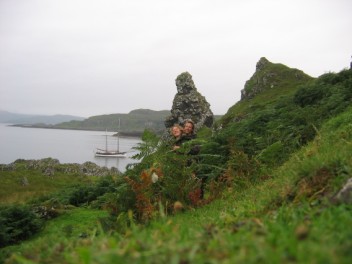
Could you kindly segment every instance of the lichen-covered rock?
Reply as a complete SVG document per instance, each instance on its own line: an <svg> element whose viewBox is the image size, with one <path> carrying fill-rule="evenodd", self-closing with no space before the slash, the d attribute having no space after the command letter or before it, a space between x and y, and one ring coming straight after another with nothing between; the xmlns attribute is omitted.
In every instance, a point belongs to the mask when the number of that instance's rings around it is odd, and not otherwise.
<svg viewBox="0 0 352 264"><path fill-rule="evenodd" d="M28 186L29 184L29 182L26 176L23 176L21 180L21 185L24 186Z"/></svg>
<svg viewBox="0 0 352 264"><path fill-rule="evenodd" d="M171 112L171 116L167 117L164 123L167 129L171 127L175 124L183 124L184 120L188 119L192 119L195 124L195 128L196 130L204 126L211 127L213 123L213 114L210 108L210 104L206 101L205 97L200 94L197 90L190 73L184 72L179 75L176 80L177 93L174 98L172 107Z"/></svg>
<svg viewBox="0 0 352 264"><path fill-rule="evenodd" d="M16 166L15 163L11 163L9 164L0 164L0 171L12 171L16 170Z"/></svg>
<svg viewBox="0 0 352 264"><path fill-rule="evenodd" d="M101 167L94 163L89 161L88 161L80 165L80 172L88 176L107 176L111 174L111 173L115 171L115 169L109 169L106 167Z"/></svg>
<svg viewBox="0 0 352 264"><path fill-rule="evenodd" d="M72 163L60 164L59 160L50 158L44 158L46 159L34 160L29 160L19 159L12 163L7 165L5 164L0 164L0 171L15 171L23 166L27 170L39 170L44 175L53 178L57 173L70 174L84 175L89 176L100 176L117 175L122 173L115 167L109 168L105 167L101 167L94 163L89 161L82 164ZM21 181L21 185L25 186L26 182L23 177Z"/></svg>
<svg viewBox="0 0 352 264"><path fill-rule="evenodd" d="M53 169L60 165L60 163L58 159L48 158L43 158L45 159L35 160L16 160L15 163L25 163L27 169L40 169L44 172L48 167L54 168Z"/></svg>
<svg viewBox="0 0 352 264"><path fill-rule="evenodd" d="M43 168L42 173L47 176L51 178L55 175L55 168L51 166L46 166L48 167Z"/></svg>

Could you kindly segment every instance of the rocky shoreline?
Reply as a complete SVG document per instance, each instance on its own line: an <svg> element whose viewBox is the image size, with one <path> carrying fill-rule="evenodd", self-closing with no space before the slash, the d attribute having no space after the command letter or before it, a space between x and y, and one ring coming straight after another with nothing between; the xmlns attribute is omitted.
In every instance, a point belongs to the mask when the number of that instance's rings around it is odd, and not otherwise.
<svg viewBox="0 0 352 264"><path fill-rule="evenodd" d="M94 163L88 161L82 164L74 163L67 163L61 164L58 159L48 158L43 159L35 160L29 160L19 159L9 164L0 164L0 171L16 171L20 165L27 170L39 170L46 176L51 177L55 177L55 173L68 174L75 174L89 176L99 176L118 175L122 173L115 167L109 168L105 167L101 167Z"/></svg>

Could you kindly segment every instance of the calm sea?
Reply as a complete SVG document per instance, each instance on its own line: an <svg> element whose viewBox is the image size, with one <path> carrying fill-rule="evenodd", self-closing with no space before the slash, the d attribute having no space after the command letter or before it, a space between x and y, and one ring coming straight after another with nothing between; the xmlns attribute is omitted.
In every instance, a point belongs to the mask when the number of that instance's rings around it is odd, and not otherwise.
<svg viewBox="0 0 352 264"><path fill-rule="evenodd" d="M124 158L102 157L94 157L94 150L97 148L105 148L106 131L87 131L71 130L49 129L31 128L13 127L6 124L0 124L0 164L8 164L18 159L39 159L51 157L57 159L62 163L77 163L81 164L87 161L93 162L100 166L105 166L109 168L115 167L124 173L127 164L139 162L130 158L137 153L132 148L142 141L138 138L120 137L119 142L120 151L126 151L128 156ZM108 148L112 150L117 148L117 144L116 137L112 137L113 133L107 132L108 137Z"/></svg>

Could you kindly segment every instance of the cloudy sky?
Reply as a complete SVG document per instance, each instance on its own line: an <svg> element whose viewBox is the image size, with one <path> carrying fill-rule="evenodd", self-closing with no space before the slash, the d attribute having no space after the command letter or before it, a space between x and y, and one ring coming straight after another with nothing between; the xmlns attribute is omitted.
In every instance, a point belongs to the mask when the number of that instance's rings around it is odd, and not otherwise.
<svg viewBox="0 0 352 264"><path fill-rule="evenodd" d="M223 114L240 99L240 91L254 72L257 61L263 56L275 63L282 63L293 68L297 68L314 77L329 72L337 72L350 66L352 51L352 0L182 0L0 0L0 110L32 114L68 114L86 117L103 114L124 113L140 108L156 110L170 110L176 93L175 78L185 70L191 74L199 92L205 96L215 114Z"/></svg>

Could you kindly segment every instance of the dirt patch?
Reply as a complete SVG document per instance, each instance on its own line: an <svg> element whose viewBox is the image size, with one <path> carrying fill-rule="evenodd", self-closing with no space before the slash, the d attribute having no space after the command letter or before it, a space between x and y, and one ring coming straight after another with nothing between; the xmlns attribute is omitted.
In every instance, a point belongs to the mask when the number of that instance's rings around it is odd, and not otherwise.
<svg viewBox="0 0 352 264"><path fill-rule="evenodd" d="M304 178L298 181L296 191L295 189L294 201L300 200L303 198L313 199L322 197L326 195L330 191L329 189L329 185L330 181L334 176L334 175L329 169L325 168L320 168L322 169L317 170L315 174L313 176Z"/></svg>

